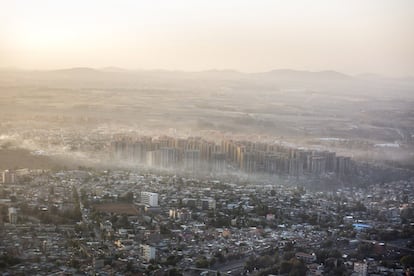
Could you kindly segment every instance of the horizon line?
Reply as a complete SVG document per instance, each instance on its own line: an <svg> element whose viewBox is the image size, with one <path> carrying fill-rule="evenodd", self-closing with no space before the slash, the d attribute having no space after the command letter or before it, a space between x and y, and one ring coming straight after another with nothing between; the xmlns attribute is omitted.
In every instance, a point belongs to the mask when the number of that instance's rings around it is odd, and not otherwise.
<svg viewBox="0 0 414 276"><path fill-rule="evenodd" d="M335 73L350 77L373 76L383 78L399 79L414 78L414 75L403 75L393 76L382 74L369 72L357 73L354 74L350 73L344 73L344 72L331 69L317 70L296 69L288 68L280 68L272 69L264 71L260 71L248 72L236 69L229 68L225 68L221 69L215 68L196 70L171 69L159 68L129 68L114 66L94 67L90 66L82 66L64 67L49 69L32 69L10 66L6 66L4 67L0 67L0 71L9 71L32 72L50 72L74 70L80 70L85 69L103 72L111 72L112 69L114 73L118 70L119 71L132 72L156 72L187 73L195 73L218 72L230 72L249 75L269 73L279 71L303 72L310 73Z"/></svg>
<svg viewBox="0 0 414 276"><path fill-rule="evenodd" d="M335 73L351 77L355 77L367 75L368 76L370 75L378 77L387 78L399 79L410 78L414 77L414 75L405 75L393 76L382 74L369 72L357 73L345 73L341 71L331 69L315 70L298 69L286 68L279 68L271 69L264 71L258 71L248 72L236 69L230 68L225 68L221 69L215 68L195 70L174 69L156 68L129 68L114 66L95 67L89 66L72 66L56 68L44 69L31 69L19 67L9 66L3 66L5 67L0 67L0 71L40 72L51 72L73 70L80 70L85 69L103 72L117 71L134 72L155 72L160 71L160 72L183 73L195 73L218 72L230 72L249 75L269 73L279 71L303 72L310 73Z"/></svg>

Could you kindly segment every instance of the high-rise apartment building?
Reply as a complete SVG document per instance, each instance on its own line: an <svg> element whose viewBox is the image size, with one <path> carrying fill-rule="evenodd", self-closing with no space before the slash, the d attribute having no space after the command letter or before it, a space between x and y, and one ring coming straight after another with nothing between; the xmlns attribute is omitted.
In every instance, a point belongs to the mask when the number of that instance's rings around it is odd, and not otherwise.
<svg viewBox="0 0 414 276"><path fill-rule="evenodd" d="M154 259L155 259L156 255L156 248L152 246L148 245L142 245L140 246L141 256L142 256L144 260L148 262Z"/></svg>
<svg viewBox="0 0 414 276"><path fill-rule="evenodd" d="M184 167L185 169L193 172L199 170L201 166L200 154L200 150L185 150L184 153Z"/></svg>
<svg viewBox="0 0 414 276"><path fill-rule="evenodd" d="M141 203L142 203L150 207L157 207L158 205L158 193L146 192L141 192Z"/></svg>
<svg viewBox="0 0 414 276"><path fill-rule="evenodd" d="M6 171L3 171L1 177L2 175L2 183L5 184L11 184L15 183L16 177L15 178L15 173L8 170L4 170Z"/></svg>

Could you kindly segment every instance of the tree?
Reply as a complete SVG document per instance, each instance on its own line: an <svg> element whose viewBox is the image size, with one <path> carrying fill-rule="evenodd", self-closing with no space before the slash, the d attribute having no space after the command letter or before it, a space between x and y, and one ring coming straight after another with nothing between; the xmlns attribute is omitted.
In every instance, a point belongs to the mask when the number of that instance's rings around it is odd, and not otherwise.
<svg viewBox="0 0 414 276"><path fill-rule="evenodd" d="M214 257L210 259L209 266L213 266L216 262L217 261L215 257Z"/></svg>
<svg viewBox="0 0 414 276"><path fill-rule="evenodd" d="M273 260L270 255L266 255L262 257L259 257L256 261L258 269L259 268L264 268L269 267L273 264Z"/></svg>
<svg viewBox="0 0 414 276"><path fill-rule="evenodd" d="M7 210L5 206L0 206L0 217L2 217L4 221L5 219L6 221L7 216L8 218L7 214Z"/></svg>
<svg viewBox="0 0 414 276"><path fill-rule="evenodd" d="M331 258L340 258L342 255L342 253L336 249L321 249L316 252L317 260L320 263L325 263L326 259Z"/></svg>
<svg viewBox="0 0 414 276"><path fill-rule="evenodd" d="M402 210L400 216L404 223L405 222L409 221L413 219L414 219L414 208L405 208L403 209Z"/></svg>
<svg viewBox="0 0 414 276"><path fill-rule="evenodd" d="M130 227L130 224L128 220L128 216L125 214L123 214L119 219L117 222L117 224L121 227L127 228Z"/></svg>
<svg viewBox="0 0 414 276"><path fill-rule="evenodd" d="M72 193L73 199L75 202L76 203L80 202L79 201L79 196L76 188L74 187L71 189L73 190Z"/></svg>
<svg viewBox="0 0 414 276"><path fill-rule="evenodd" d="M217 258L218 262L223 263L225 261L225 257L223 256L222 252L217 252L214 256Z"/></svg>
<svg viewBox="0 0 414 276"><path fill-rule="evenodd" d="M363 257L370 256L372 254L374 247L375 246L371 243L362 243L358 246L357 253L360 258L365 258Z"/></svg>
<svg viewBox="0 0 414 276"><path fill-rule="evenodd" d="M303 262L295 258L292 258L290 261L290 262L292 265L291 269L289 273L289 276L295 276L306 275L307 268Z"/></svg>
<svg viewBox="0 0 414 276"><path fill-rule="evenodd" d="M267 205L259 204L255 209L256 214L259 216L266 216L264 215L268 214L268 207Z"/></svg>
<svg viewBox="0 0 414 276"><path fill-rule="evenodd" d="M4 254L0 256L0 268L6 268L10 266L13 266L21 262L21 260L20 259L13 256L9 255L6 253L4 253Z"/></svg>
<svg viewBox="0 0 414 276"><path fill-rule="evenodd" d="M128 192L125 196L125 200L128 202L132 203L134 198L134 196L133 192L129 191L131 192Z"/></svg>
<svg viewBox="0 0 414 276"><path fill-rule="evenodd" d="M74 269L79 269L80 267L80 263L77 259L73 259L73 258L69 261L68 265L71 267L76 268Z"/></svg>
<svg viewBox="0 0 414 276"><path fill-rule="evenodd" d="M405 267L414 267L414 255L405 255L407 256L403 256L400 260L400 263Z"/></svg>
<svg viewBox="0 0 414 276"><path fill-rule="evenodd" d="M123 196L119 196L119 200L122 201L126 202L131 203L133 202L134 196L133 192L129 191L131 192L128 192L124 195Z"/></svg>
<svg viewBox="0 0 414 276"><path fill-rule="evenodd" d="M245 269L249 271L253 271L256 267L256 259L252 256L250 256L248 260L245 263Z"/></svg>
<svg viewBox="0 0 414 276"><path fill-rule="evenodd" d="M346 275L346 271L347 271L346 267L344 264L342 259L340 258L329 258L325 260L325 271L327 274L328 275Z"/></svg>
<svg viewBox="0 0 414 276"><path fill-rule="evenodd" d="M58 209L55 205L51 205L49 211L50 209L50 213L54 215L56 215L58 213Z"/></svg>
<svg viewBox="0 0 414 276"><path fill-rule="evenodd" d="M168 276L179 276L183 275L177 268L173 268L168 271Z"/></svg>
<svg viewBox="0 0 414 276"><path fill-rule="evenodd" d="M288 261L283 261L280 266L280 272L281 274L285 274L290 272L292 268L292 264Z"/></svg>
<svg viewBox="0 0 414 276"><path fill-rule="evenodd" d="M353 208L353 211L362 211L362 212L367 210L366 206L362 203L363 202L358 201Z"/></svg>
<svg viewBox="0 0 414 276"><path fill-rule="evenodd" d="M206 257L203 256L203 257L198 258L195 263L197 268L206 268L209 266L209 262L206 258Z"/></svg>
<svg viewBox="0 0 414 276"><path fill-rule="evenodd" d="M176 266L176 265L179 260L179 258L178 257L174 255L171 255L167 257L165 264L168 265L172 266Z"/></svg>

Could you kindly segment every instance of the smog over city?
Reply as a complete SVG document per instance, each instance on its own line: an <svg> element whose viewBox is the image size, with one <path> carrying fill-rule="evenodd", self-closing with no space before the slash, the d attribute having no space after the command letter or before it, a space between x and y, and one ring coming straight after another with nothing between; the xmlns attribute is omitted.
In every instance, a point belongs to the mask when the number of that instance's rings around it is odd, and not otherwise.
<svg viewBox="0 0 414 276"><path fill-rule="evenodd" d="M414 275L414 2L407 0L295 1L197 1L184 0L162 1L22 1L0 0L0 274L8 275Z"/></svg>

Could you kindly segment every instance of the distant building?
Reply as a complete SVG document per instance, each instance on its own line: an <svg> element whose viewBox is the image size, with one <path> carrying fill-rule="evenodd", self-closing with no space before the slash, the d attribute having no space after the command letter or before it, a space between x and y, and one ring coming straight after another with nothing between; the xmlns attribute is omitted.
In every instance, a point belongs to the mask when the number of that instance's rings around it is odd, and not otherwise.
<svg viewBox="0 0 414 276"><path fill-rule="evenodd" d="M296 258L301 260L305 262L306 263L312 263L316 261L316 259L317 259L315 254L314 253L312 254L308 254L303 252L299 252L295 254L295 256Z"/></svg>
<svg viewBox="0 0 414 276"><path fill-rule="evenodd" d="M146 161L147 165L151 167L155 167L160 165L160 152L158 151L147 151L146 154Z"/></svg>
<svg viewBox="0 0 414 276"><path fill-rule="evenodd" d="M172 168L176 166L178 162L179 158L178 149L171 147L165 147L160 149L160 166L163 168Z"/></svg>
<svg viewBox="0 0 414 276"><path fill-rule="evenodd" d="M191 219L191 211L186 208L183 208L179 209L170 209L169 214L170 218L174 220L187 221L190 219Z"/></svg>
<svg viewBox="0 0 414 276"><path fill-rule="evenodd" d="M253 152L244 152L242 151L241 153L240 166L242 170L248 173L252 173L256 172L256 154Z"/></svg>
<svg viewBox="0 0 414 276"><path fill-rule="evenodd" d="M148 206L153 207L157 207L158 205L158 193L146 192L141 192L141 203L142 203Z"/></svg>
<svg viewBox="0 0 414 276"><path fill-rule="evenodd" d="M5 184L11 184L15 183L16 177L15 178L15 173L8 171L10 170L5 170L4 172L3 170L1 177L2 175L2 183Z"/></svg>
<svg viewBox="0 0 414 276"><path fill-rule="evenodd" d="M17 224L18 216L17 208L13 207L12 207L8 208L9 223L10 222L12 224Z"/></svg>
<svg viewBox="0 0 414 276"><path fill-rule="evenodd" d="M292 176L301 176L303 173L303 164L301 160L302 159L298 159L294 158L296 159L290 159L289 162L289 175Z"/></svg>
<svg viewBox="0 0 414 276"><path fill-rule="evenodd" d="M191 208L195 208L196 207L197 199L193 198L183 198L182 200L182 204L187 207Z"/></svg>
<svg viewBox="0 0 414 276"><path fill-rule="evenodd" d="M366 262L355 262L354 265L354 272L355 272L357 276L366 276L367 274L368 266Z"/></svg>
<svg viewBox="0 0 414 276"><path fill-rule="evenodd" d="M200 209L204 210L208 210L215 209L216 207L216 200L212 198L204 198L206 199L202 199L199 201L200 207L199 205Z"/></svg>
<svg viewBox="0 0 414 276"><path fill-rule="evenodd" d="M346 175L349 172L350 168L350 158L348 157L343 157L341 156L336 158L336 167L335 167L337 175L342 176Z"/></svg>
<svg viewBox="0 0 414 276"><path fill-rule="evenodd" d="M186 150L184 153L184 168L187 170L194 172L200 169L200 150Z"/></svg>
<svg viewBox="0 0 414 276"><path fill-rule="evenodd" d="M311 156L310 159L310 165L311 173L315 175L319 175L327 173L326 172L326 162L325 157L321 156Z"/></svg>
<svg viewBox="0 0 414 276"><path fill-rule="evenodd" d="M109 232L113 231L112 224L111 222L107 220L108 221L102 222L100 224L100 229L101 231L105 231Z"/></svg>
<svg viewBox="0 0 414 276"><path fill-rule="evenodd" d="M142 258L148 262L151 260L155 259L156 255L156 248L149 245L141 245L140 248Z"/></svg>
<svg viewBox="0 0 414 276"><path fill-rule="evenodd" d="M213 172L217 172L222 173L225 171L226 167L226 154L222 152L213 152L212 154L211 165L211 169Z"/></svg>

